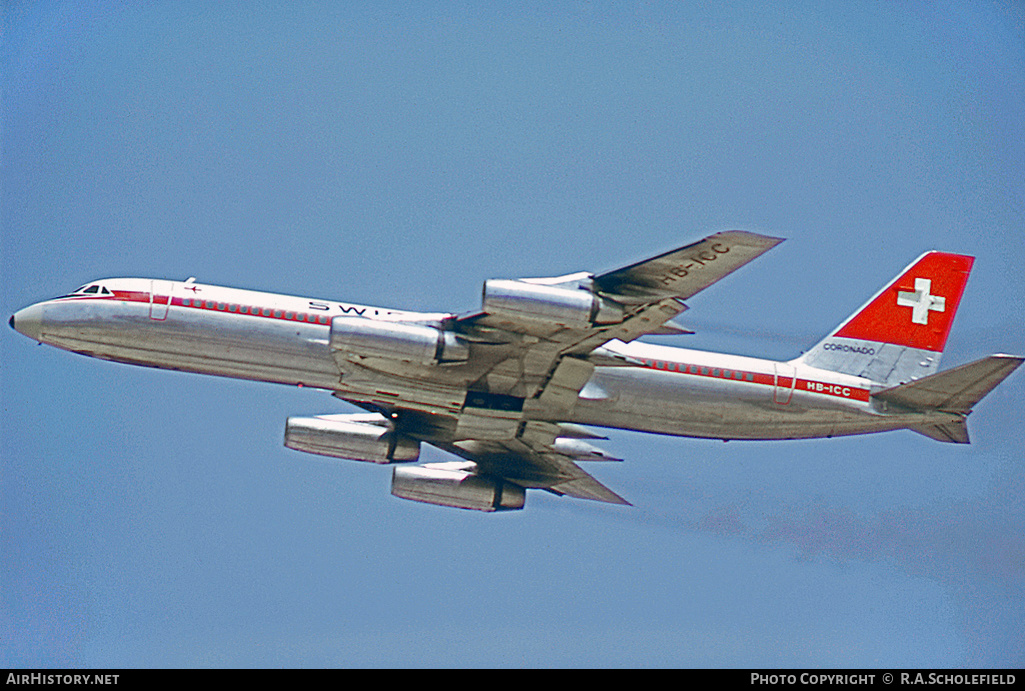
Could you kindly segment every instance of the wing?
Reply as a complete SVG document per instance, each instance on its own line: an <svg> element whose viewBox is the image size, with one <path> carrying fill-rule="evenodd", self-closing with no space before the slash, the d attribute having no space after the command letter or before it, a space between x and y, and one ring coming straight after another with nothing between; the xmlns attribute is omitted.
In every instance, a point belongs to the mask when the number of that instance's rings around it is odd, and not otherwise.
<svg viewBox="0 0 1025 691"><path fill-rule="evenodd" d="M612 339L628 342L646 334L683 332L666 323L687 308L682 302L774 247L783 240L741 231L729 231L599 276L583 272L555 278L486 281L481 311L419 327L437 330L436 347L425 332L428 347L416 351L416 357L399 357L394 342L415 337L414 327L388 329L388 348L376 348L341 331L353 328L352 320L337 317L332 324L331 347L342 375L336 396L387 415L399 434L433 444L472 463L470 475L518 485L576 497L622 504L628 503L582 470L576 461L603 458L598 450L571 439L563 422L569 418L583 388L598 365L630 366L595 351Z"/></svg>
<svg viewBox="0 0 1025 691"><path fill-rule="evenodd" d="M647 302L657 298L673 297L687 299L733 272L783 241L779 238L765 236L743 231L727 231L710 236L700 241L626 267L597 276L595 282L601 292L616 296L622 301L637 301Z"/></svg>
<svg viewBox="0 0 1025 691"><path fill-rule="evenodd" d="M502 440L465 440L439 446L445 450L472 461L476 466L475 472L487 477L499 477L524 488L544 489L556 494L629 506L627 501L603 485L577 465L578 455L564 444L559 443L563 431L558 424L529 421L515 438Z"/></svg>
<svg viewBox="0 0 1025 691"><path fill-rule="evenodd" d="M478 381L477 390L513 395L562 408L570 406L591 374L595 360L590 354L610 340L629 342L645 334L682 331L666 327L666 322L687 309L682 300L691 297L779 244L783 240L742 231L728 231L617 270L595 276L584 273L555 278L486 282L483 311L457 321L453 328L470 340L480 343L518 343L519 347L489 369L483 380Z"/></svg>

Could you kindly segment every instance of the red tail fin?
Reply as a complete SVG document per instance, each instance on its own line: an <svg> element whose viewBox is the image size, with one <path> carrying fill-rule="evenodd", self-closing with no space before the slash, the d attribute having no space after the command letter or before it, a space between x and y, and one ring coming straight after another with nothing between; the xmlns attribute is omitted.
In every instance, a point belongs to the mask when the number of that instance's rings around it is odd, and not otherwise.
<svg viewBox="0 0 1025 691"><path fill-rule="evenodd" d="M801 358L804 363L819 368L861 376L891 386L935 373L974 261L970 256L933 251L922 255L845 322Z"/></svg>
<svg viewBox="0 0 1025 691"><path fill-rule="evenodd" d="M835 332L835 336L854 339L881 342L938 352L943 350L974 261L970 256L936 252L929 252L922 256L902 274Z"/></svg>

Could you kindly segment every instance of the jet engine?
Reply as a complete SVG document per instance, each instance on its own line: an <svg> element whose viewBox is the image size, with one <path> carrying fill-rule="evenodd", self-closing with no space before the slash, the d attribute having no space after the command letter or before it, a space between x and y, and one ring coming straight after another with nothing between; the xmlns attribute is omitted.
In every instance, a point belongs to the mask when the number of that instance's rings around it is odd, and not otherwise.
<svg viewBox="0 0 1025 691"><path fill-rule="evenodd" d="M624 316L621 305L606 300L583 288L569 288L532 283L519 280L491 279L484 282L482 303L483 309L490 314L501 317L539 321L584 328L596 324L611 324L623 322Z"/></svg>
<svg viewBox="0 0 1025 691"><path fill-rule="evenodd" d="M421 324L380 321L363 318L338 316L331 321L330 344L332 349L343 351L366 357L376 357L414 362L423 365L429 365L465 362L469 356L469 345L452 332Z"/></svg>
<svg viewBox="0 0 1025 691"><path fill-rule="evenodd" d="M420 466L405 466L393 468L391 493L395 496L415 501L444 506L488 512L518 510L524 508L525 490L522 486L501 479L481 476L471 471L476 464L458 461L449 463L439 463Z"/></svg>
<svg viewBox="0 0 1025 691"><path fill-rule="evenodd" d="M420 442L397 433L384 416L377 414L343 414L311 417L293 417L286 419L285 446L300 451L339 458L383 464L415 461L419 458Z"/></svg>

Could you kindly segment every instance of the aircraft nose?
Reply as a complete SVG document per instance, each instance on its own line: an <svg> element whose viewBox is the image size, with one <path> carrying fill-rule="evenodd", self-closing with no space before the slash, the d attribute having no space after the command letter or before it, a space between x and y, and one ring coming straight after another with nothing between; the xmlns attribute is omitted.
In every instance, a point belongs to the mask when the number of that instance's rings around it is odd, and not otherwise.
<svg viewBox="0 0 1025 691"><path fill-rule="evenodd" d="M34 340L40 340L42 325L43 309L41 305L31 305L18 311L11 316L9 320L9 324L13 329Z"/></svg>

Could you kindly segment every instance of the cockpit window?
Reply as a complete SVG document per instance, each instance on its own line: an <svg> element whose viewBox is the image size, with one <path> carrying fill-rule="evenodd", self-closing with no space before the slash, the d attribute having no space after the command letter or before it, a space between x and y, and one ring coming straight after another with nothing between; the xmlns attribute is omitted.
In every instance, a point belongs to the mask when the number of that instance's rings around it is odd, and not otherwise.
<svg viewBox="0 0 1025 691"><path fill-rule="evenodd" d="M78 288L69 295L113 295L114 293L104 286L97 284L88 284Z"/></svg>

